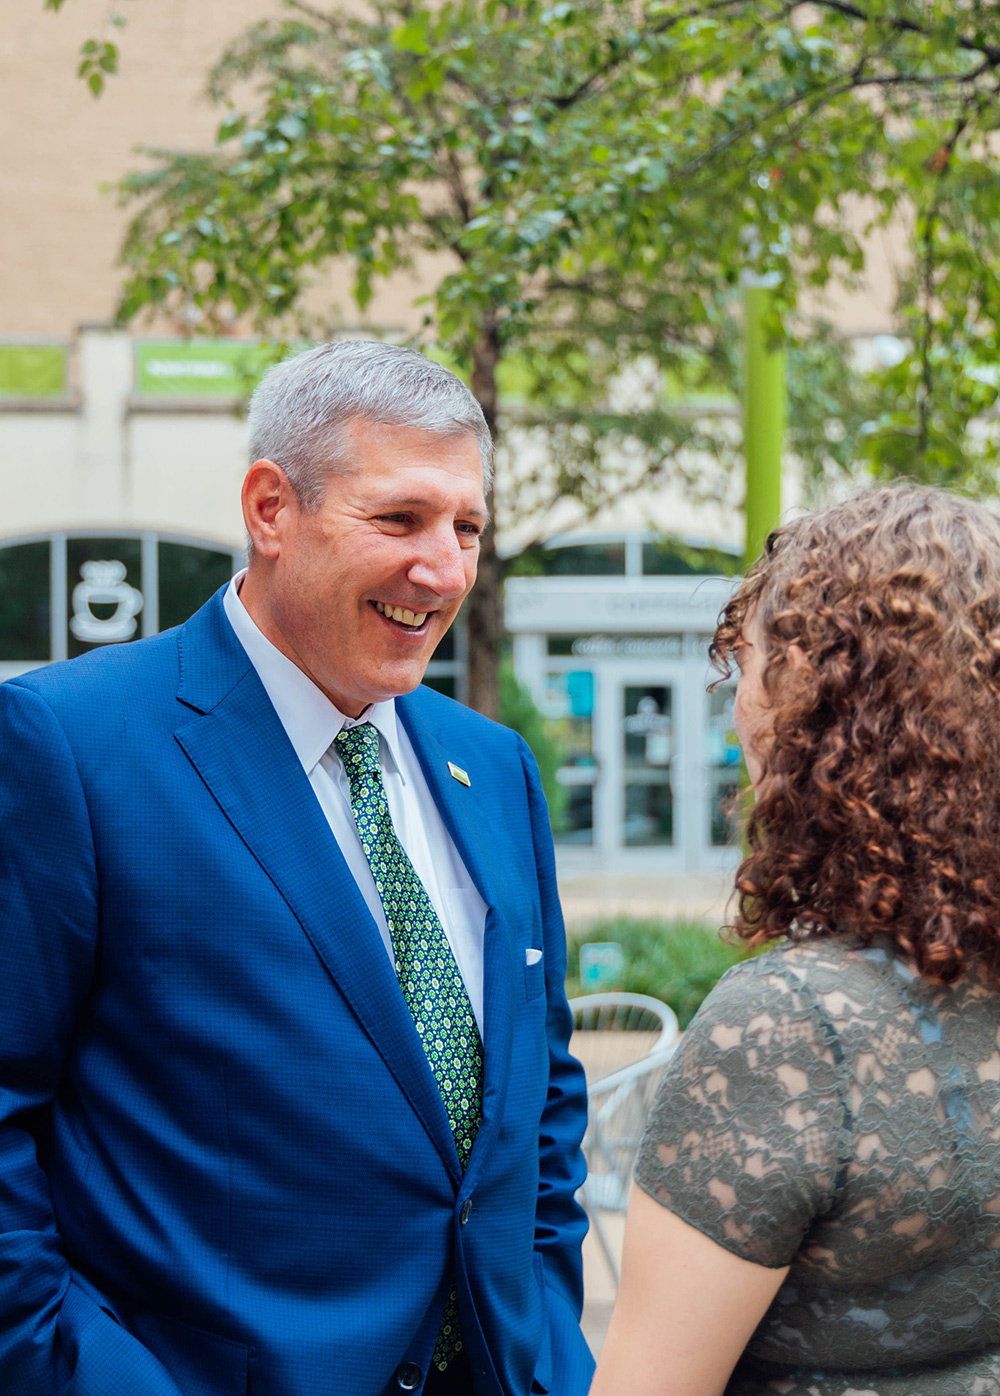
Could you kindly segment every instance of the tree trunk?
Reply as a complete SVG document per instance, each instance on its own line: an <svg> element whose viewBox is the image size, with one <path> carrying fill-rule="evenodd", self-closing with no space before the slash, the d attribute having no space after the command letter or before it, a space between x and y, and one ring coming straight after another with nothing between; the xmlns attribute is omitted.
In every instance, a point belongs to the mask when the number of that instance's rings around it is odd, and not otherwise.
<svg viewBox="0 0 1000 1396"><path fill-rule="evenodd" d="M482 539L477 582L465 604L464 611L468 629L468 702L472 708L493 719L497 719L499 691L498 674L504 625L502 595L503 565L497 554L494 529L490 526ZM495 316L487 315L473 350L472 390L481 406L495 444L498 442L496 372L501 353ZM493 514L493 489L486 494L488 507Z"/></svg>

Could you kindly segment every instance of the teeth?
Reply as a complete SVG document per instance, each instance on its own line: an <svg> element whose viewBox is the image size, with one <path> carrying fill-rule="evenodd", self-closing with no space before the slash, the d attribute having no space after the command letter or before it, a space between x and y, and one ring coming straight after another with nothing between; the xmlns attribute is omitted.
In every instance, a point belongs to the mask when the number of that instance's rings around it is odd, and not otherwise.
<svg viewBox="0 0 1000 1396"><path fill-rule="evenodd" d="M380 601L375 601L376 608L380 613L397 622L411 627L418 628L423 625L427 618L428 612L415 613L408 609L397 606L391 607Z"/></svg>

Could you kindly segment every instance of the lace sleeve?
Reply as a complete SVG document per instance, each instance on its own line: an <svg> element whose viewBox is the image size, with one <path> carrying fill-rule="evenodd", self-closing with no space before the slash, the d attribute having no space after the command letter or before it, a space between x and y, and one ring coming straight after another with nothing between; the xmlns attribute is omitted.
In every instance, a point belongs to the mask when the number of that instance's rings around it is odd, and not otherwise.
<svg viewBox="0 0 1000 1396"><path fill-rule="evenodd" d="M840 1078L841 1049L832 1024L807 986L769 954L735 967L717 985L688 1028L658 1092L637 1161L636 1180L645 1191L685 1221L733 1253L763 1266L780 1267L790 1263L813 1219L830 1209L838 1190L847 1130L847 1097Z"/></svg>

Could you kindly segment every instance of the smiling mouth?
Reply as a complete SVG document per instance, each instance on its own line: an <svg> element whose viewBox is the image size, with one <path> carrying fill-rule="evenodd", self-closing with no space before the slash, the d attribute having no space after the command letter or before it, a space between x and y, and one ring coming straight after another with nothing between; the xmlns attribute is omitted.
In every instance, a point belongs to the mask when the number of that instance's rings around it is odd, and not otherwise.
<svg viewBox="0 0 1000 1396"><path fill-rule="evenodd" d="M388 605L380 601L375 601L371 603L379 613L404 629L414 631L421 629L426 623L429 613L425 611L419 612L414 612L406 608Z"/></svg>

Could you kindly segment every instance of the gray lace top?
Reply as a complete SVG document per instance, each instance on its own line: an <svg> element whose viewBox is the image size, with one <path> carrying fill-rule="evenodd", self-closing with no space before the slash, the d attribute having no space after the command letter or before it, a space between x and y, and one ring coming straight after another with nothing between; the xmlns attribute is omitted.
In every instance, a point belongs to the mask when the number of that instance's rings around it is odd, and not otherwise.
<svg viewBox="0 0 1000 1396"><path fill-rule="evenodd" d="M1000 995L975 978L948 990L916 978L889 947L821 941L779 947L728 972L690 1026L661 1086L637 1161L636 1180L650 1195L722 1246L751 1262L791 1269L730 1379L725 1396L1000 1396Z"/></svg>

